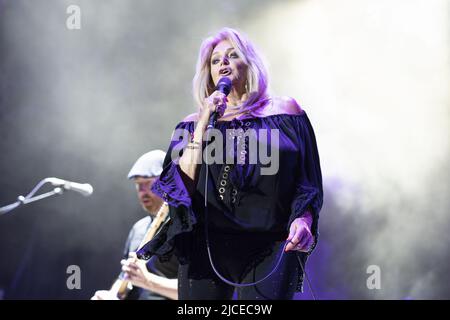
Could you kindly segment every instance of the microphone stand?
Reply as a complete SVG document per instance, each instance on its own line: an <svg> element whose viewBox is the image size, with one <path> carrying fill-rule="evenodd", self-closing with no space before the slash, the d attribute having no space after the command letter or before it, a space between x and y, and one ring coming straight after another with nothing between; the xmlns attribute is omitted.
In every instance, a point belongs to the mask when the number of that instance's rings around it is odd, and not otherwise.
<svg viewBox="0 0 450 320"><path fill-rule="evenodd" d="M64 189L59 187L55 187L52 191L48 192L35 196L34 195L44 184L48 182L47 179L44 179L39 182L31 192L27 195L25 197L21 195L17 197L17 201L4 207L0 207L0 216L9 212L17 208L22 205L24 205L55 195L60 195L64 193Z"/></svg>

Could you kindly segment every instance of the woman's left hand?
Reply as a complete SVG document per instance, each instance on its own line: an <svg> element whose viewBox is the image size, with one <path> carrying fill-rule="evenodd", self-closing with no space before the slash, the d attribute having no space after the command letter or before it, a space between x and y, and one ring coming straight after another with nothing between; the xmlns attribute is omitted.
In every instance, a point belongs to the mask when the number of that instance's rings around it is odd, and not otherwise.
<svg viewBox="0 0 450 320"><path fill-rule="evenodd" d="M295 251L308 252L314 243L314 237L311 232L312 218L311 212L307 211L302 217L296 219L291 223L289 235L287 241L289 242L286 246L285 251Z"/></svg>

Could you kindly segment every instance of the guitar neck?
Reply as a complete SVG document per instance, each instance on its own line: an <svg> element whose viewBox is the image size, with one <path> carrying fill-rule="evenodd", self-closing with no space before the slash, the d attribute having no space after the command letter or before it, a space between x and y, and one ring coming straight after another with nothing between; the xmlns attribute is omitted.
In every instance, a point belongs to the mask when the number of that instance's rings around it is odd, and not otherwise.
<svg viewBox="0 0 450 320"><path fill-rule="evenodd" d="M138 248L136 251L139 251L147 242L151 241L154 236L157 232L162 223L165 221L169 212L169 207L167 203L163 202L157 214L152 222L150 227L148 231L147 231Z"/></svg>

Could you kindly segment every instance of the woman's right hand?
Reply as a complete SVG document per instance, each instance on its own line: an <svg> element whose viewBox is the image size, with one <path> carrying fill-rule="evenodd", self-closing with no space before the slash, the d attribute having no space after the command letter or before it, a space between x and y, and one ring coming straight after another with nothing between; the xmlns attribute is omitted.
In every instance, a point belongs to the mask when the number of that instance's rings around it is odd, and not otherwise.
<svg viewBox="0 0 450 320"><path fill-rule="evenodd" d="M204 100L204 107L202 111L201 118L205 121L209 121L209 119L212 113L217 111L218 113L218 118L222 117L224 113L227 106L226 104L228 100L225 94L217 90Z"/></svg>
<svg viewBox="0 0 450 320"><path fill-rule="evenodd" d="M218 111L218 118L222 117L226 108L226 104L228 100L225 94L224 94L219 91L214 91L210 96L204 99L202 109L198 117L198 122L193 133L191 133L191 138L196 143L193 145L188 145L179 161L180 170L181 169L187 177L183 178L185 185L191 194L192 186L195 186L195 182L198 176L199 168L198 164L202 163L203 159L202 158L203 154L202 150L202 142L204 139L204 134L207 129L210 119L212 113Z"/></svg>

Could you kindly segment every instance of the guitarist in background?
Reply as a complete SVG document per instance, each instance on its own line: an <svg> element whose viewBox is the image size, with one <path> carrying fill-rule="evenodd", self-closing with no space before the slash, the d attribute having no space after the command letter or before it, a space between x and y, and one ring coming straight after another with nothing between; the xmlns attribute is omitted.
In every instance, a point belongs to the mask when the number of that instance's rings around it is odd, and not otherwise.
<svg viewBox="0 0 450 320"><path fill-rule="evenodd" d="M141 156L132 167L127 177L133 180L136 186L139 200L142 206L149 214L149 215L135 223L129 234L125 247L124 254L124 258L121 262L122 266L122 271L110 290L98 290L91 299L94 300L115 300L119 299L136 300L153 300L174 299L178 298L177 284L178 262L174 255L168 262L161 263L156 256L148 261L137 260L135 253L139 248L139 246L157 213L162 206L163 200L151 192L151 187L162 171L162 166L165 154L162 150L153 150ZM118 294L118 289L124 280L129 281L134 287L125 294Z"/></svg>

